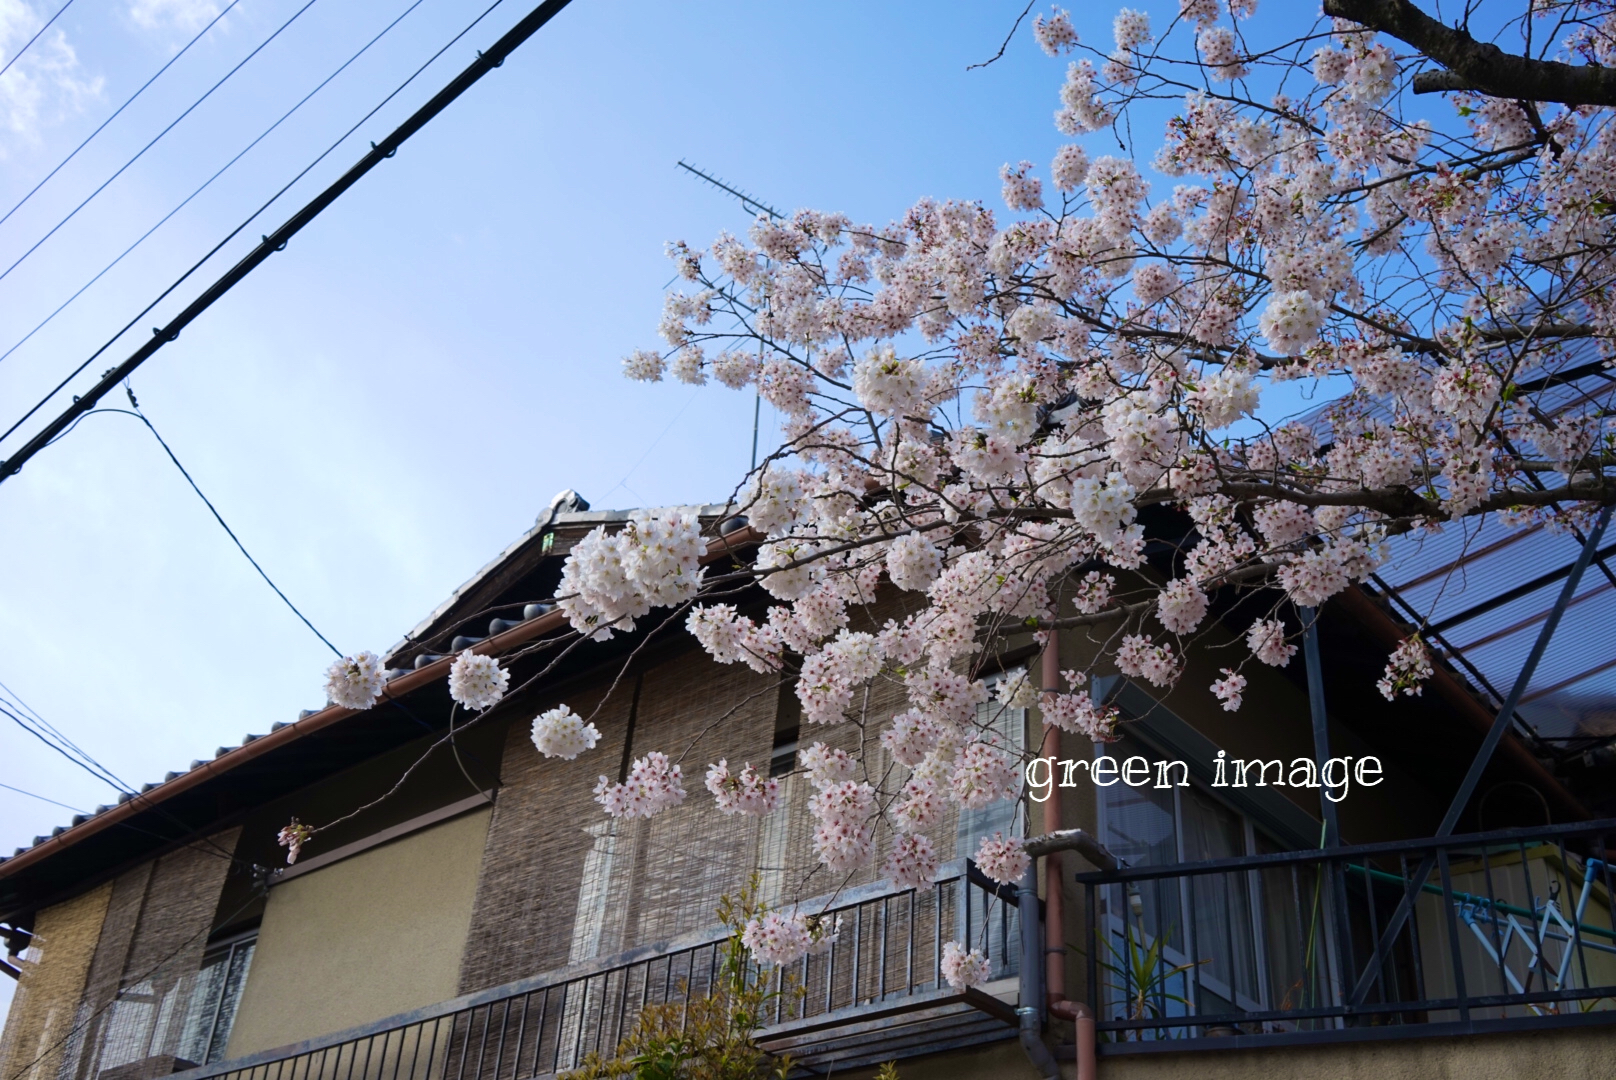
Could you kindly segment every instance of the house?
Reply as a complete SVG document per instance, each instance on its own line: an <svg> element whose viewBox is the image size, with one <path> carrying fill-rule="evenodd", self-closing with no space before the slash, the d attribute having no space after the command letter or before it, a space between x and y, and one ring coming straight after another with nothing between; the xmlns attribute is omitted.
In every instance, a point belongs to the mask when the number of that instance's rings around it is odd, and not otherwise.
<svg viewBox="0 0 1616 1080"><path fill-rule="evenodd" d="M1432 537L1320 609L1310 647L1285 667L1253 671L1241 712L1225 713L1205 690L1254 615L1248 598L1216 597L1214 629L1189 652L1187 675L1170 691L1098 670L1091 689L1123 715L1117 742L1090 744L1045 733L1035 710L982 707L1005 743L1050 763L1018 801L956 812L932 835L945 862L931 886L898 890L868 867L844 881L816 866L803 807L811 792L794 756L811 739L858 750L886 768L874 723L803 729L788 681L711 661L680 623L655 614L607 642L577 641L550 605L566 552L591 529L627 518L564 499L388 652L388 694L364 713L328 705L128 794L0 861L0 921L20 984L0 1048L0 1080L524 1080L569 1070L591 1051L610 1052L641 1005L710 988L725 940L714 907L756 873L760 899L839 914L836 944L766 978L794 980L801 992L778 997L757 1038L768 1050L793 1054L799 1075L864 1074L894 1058L905 1077L1287 1075L1609 1075L1616 1045L1616 935L1605 846L1616 832L1611 548L1589 548L1592 570L1574 573L1582 538L1544 531ZM651 819L609 819L592 800L593 785L652 748L683 761L691 797ZM1422 696L1385 701L1373 688L1388 653L1436 590L1437 669ZM787 805L763 818L716 815L695 780L720 757L769 769ZM978 838L991 833L1062 833L1070 842L1016 889L990 882L969 862ZM1447 835L1442 821L1567 580L1564 622ZM985 649L983 672L1086 670L1095 647L1085 632L1065 630L1048 654L1026 633ZM485 715L452 710L444 674L464 648L502 657L514 692ZM594 720L601 743L575 760L541 758L528 738L534 715L561 702ZM745 563L759 538L724 507L701 508L711 565ZM984 986L958 992L939 977L942 945L958 939L984 948L994 976ZM1167 512L1145 515L1155 574L1169 565L1190 523ZM856 710L877 723L901 708L902 689L877 683ZM290 866L276 836L292 818L322 828ZM861 617L877 625L911 601L883 592Z"/></svg>

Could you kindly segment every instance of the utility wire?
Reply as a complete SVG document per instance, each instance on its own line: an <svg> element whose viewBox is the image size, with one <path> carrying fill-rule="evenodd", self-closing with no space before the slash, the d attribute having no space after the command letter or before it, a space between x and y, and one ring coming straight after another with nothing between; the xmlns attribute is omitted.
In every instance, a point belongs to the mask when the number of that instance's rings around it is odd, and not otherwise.
<svg viewBox="0 0 1616 1080"><path fill-rule="evenodd" d="M119 330L101 347L51 390L0 436L0 442L7 438L166 298L331 153L407 86L456 42L499 6L502 0L496 0L493 4L424 63L391 93L342 134L320 154L198 260L166 289Z"/></svg>
<svg viewBox="0 0 1616 1080"><path fill-rule="evenodd" d="M83 809L7 784L0 782L0 787L4 789L70 810L78 814L87 813Z"/></svg>
<svg viewBox="0 0 1616 1080"><path fill-rule="evenodd" d="M40 28L6 63L4 67L0 69L0 77L4 75L13 65L66 10L72 5L73 0L68 0Z"/></svg>
<svg viewBox="0 0 1616 1080"><path fill-rule="evenodd" d="M156 440L170 460L245 558L259 575L300 621L336 655L341 658L344 654L326 638L273 581L259 563L254 559L214 505L203 492L152 423L141 411L132 389L126 385L125 389L133 411L115 408L100 408L86 414L115 413L132 416L141 421ZM71 431L71 426L57 437L62 438Z"/></svg>
<svg viewBox="0 0 1616 1080"><path fill-rule="evenodd" d="M92 775L120 791L128 789L123 781L88 754L74 746L67 740L41 729L47 725L41 725L25 715L21 715L4 704L0 704L0 711L10 718L22 728Z"/></svg>
<svg viewBox="0 0 1616 1080"><path fill-rule="evenodd" d="M226 8L220 12L121 105L39 182L14 206L0 220L1 225L7 220L86 146L92 140L164 73L236 6L242 0L233 0Z"/></svg>
<svg viewBox="0 0 1616 1080"><path fill-rule="evenodd" d="M180 829L181 836L194 834L197 829L178 818L164 807L147 799L143 793L134 791L126 782L80 750L83 760L72 755L1 703L0 713L10 718L26 731L98 780L111 786L131 802L138 804L144 802L147 808ZM237 865L250 865L222 847L210 837L203 837L199 842L217 856ZM171 842L174 838L121 821L119 826L166 843ZM78 813L85 811L57 803Z"/></svg>
<svg viewBox="0 0 1616 1080"><path fill-rule="evenodd" d="M174 340L185 327L244 278L380 162L393 156L399 147L487 73L501 65L512 52L566 7L572 0L545 0L420 108L345 173L279 227L162 328L155 329L152 338L123 363L105 373L99 382L0 465L0 484L18 471L22 465L168 342ZM344 135L181 277L125 327L125 331L160 302L285 191L346 139ZM370 118L502 2L497 0L349 130L349 134ZM76 369L79 373L122 336L122 331Z"/></svg>
<svg viewBox="0 0 1616 1080"><path fill-rule="evenodd" d="M4 279L35 251L77 215L89 202L133 165L153 146L204 102L218 89L319 0L309 0L291 16L287 20L147 143L84 199L0 274L0 280Z"/></svg>
<svg viewBox="0 0 1616 1080"><path fill-rule="evenodd" d="M120 792L127 790L124 786L75 756L4 706L0 706L0 713L9 718L25 731L29 733L72 763Z"/></svg>
<svg viewBox="0 0 1616 1080"><path fill-rule="evenodd" d="M56 740L91 764L117 779L113 774L98 761L74 742L7 686L0 681L0 691L3 691L11 706L24 714L26 718L46 731Z"/></svg>
<svg viewBox="0 0 1616 1080"><path fill-rule="evenodd" d="M93 776L120 791L129 790L128 785L93 757L62 736L50 725L37 722L26 715L20 715L5 704L0 704L0 709L16 723Z"/></svg>
<svg viewBox="0 0 1616 1080"><path fill-rule="evenodd" d="M296 112L322 89L356 61L425 0L415 0L408 8L365 44L225 164L123 251L30 331L0 355L1 363L52 321L68 306L110 271L154 233Z"/></svg>

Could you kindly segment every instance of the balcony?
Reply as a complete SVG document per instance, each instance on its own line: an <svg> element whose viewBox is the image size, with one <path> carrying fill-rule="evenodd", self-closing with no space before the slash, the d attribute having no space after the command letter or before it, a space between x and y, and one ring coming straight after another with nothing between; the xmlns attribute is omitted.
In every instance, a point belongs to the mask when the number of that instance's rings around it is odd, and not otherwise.
<svg viewBox="0 0 1616 1080"><path fill-rule="evenodd" d="M1095 1003L1102 1056L1477 1033L1616 1022L1616 924L1612 920L1613 875L1604 842L1616 832L1616 819L1596 822L1158 866L1139 866L1077 875L1086 899L1087 940L1099 943L1087 959L1088 1000Z"/></svg>
<svg viewBox="0 0 1616 1080"><path fill-rule="evenodd" d="M886 882L845 891L828 908L843 921L834 946L784 970L760 968L758 978L795 981L803 993L775 997L774 1015L756 1037L764 1050L793 1056L799 1075L817 1074L948 1048L981 1044L1015 1036L1017 1020L1014 1009L1021 944L1015 893L986 880L966 860L956 860L928 888L895 892ZM643 1006L707 994L715 984L727 935L720 927L665 944L647 947L467 996L329 1036L176 1074L176 1080L528 1080L566 1073L591 1053L611 1055ZM956 992L940 978L941 947L949 940L967 940L990 956L993 979L984 987ZM802 905L820 911L824 901Z"/></svg>

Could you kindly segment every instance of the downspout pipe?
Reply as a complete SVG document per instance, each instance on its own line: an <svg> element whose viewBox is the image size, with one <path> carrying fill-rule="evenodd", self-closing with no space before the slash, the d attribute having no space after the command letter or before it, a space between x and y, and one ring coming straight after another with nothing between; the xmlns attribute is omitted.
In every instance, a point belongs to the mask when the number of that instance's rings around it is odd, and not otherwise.
<svg viewBox="0 0 1616 1080"><path fill-rule="evenodd" d="M1022 953L1020 968L1019 1000L1017 1009L1019 1041L1029 1060L1045 1080L1060 1080L1062 1071L1042 1035L1043 1010L1042 1003L1043 996L1042 977L1045 966L1041 963L1042 941L1036 866L1030 863L1020 878L1018 889L1018 903Z"/></svg>
<svg viewBox="0 0 1616 1080"><path fill-rule="evenodd" d="M1029 841L1025 848L1034 861L1022 878L1019 894L1023 943L1020 1021L1020 1040L1031 1062L1047 1078L1059 1077L1058 1068L1041 1036L1040 1003L1045 1014L1073 1022L1076 1030L1076 1080L1097 1080L1097 1039L1093 1012L1085 1003L1068 1000L1065 994L1065 955L1063 897L1059 851L1075 850L1101 869L1114 869L1119 865L1115 857L1083 829L1062 829L1060 796L1054 790L1043 804L1043 835ZM1045 692L1059 692L1059 631L1050 631L1042 657L1041 686ZM1037 931L1038 915L1036 858L1045 856L1045 893L1042 946ZM1039 754L1059 760L1061 753L1060 729L1048 726ZM1043 975L1042 993L1035 984L1039 973Z"/></svg>

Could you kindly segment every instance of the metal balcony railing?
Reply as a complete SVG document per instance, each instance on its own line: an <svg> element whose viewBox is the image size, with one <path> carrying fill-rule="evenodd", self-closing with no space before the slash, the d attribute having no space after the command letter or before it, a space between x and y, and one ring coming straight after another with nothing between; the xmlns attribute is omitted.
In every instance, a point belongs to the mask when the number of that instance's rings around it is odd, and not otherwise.
<svg viewBox="0 0 1616 1080"><path fill-rule="evenodd" d="M757 1041L772 1053L788 1053L807 1068L850 1067L936 1049L1014 1037L1015 1009L996 995L1012 994L1021 952L1014 892L989 882L965 860L956 860L929 887L895 892L884 882L842 893L827 913L842 920L836 944L783 970L769 967L757 973L778 988L782 979L794 980L803 992L778 996ZM664 945L647 947L489 990L302 1043L184 1071L175 1080L528 1080L567 1072L593 1053L610 1056L643 1007L711 994L721 967L726 933L718 927ZM968 940L989 955L995 981L978 990L955 992L939 976L943 943Z"/></svg>
<svg viewBox="0 0 1616 1080"><path fill-rule="evenodd" d="M1191 1049L1191 1043L1258 1045L1474 1032L1616 1021L1616 924L1613 920L1613 873L1604 844L1616 834L1616 819L1588 823L1225 859L1193 864L1128 867L1076 876L1086 895L1089 1001L1095 1002L1103 1054ZM1406 893L1413 893L1412 914L1399 925L1387 925ZM1423 856L1434 856L1436 870L1423 882L1411 879Z"/></svg>

